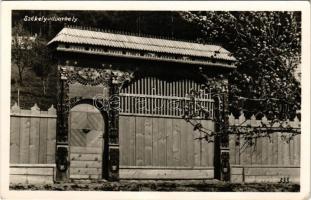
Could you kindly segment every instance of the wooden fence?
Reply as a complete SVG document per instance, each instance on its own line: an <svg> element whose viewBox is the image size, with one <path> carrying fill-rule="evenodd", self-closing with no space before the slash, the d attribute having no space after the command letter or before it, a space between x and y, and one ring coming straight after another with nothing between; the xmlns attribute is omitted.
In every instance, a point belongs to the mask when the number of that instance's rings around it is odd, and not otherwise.
<svg viewBox="0 0 311 200"><path fill-rule="evenodd" d="M193 90L196 91L200 91L200 93L197 97L196 104L199 108L204 107L206 113L207 111L212 118L213 114L213 107L214 101L212 100L210 91L201 89L201 84L194 81L186 79L173 81L162 80L158 78L154 77L144 77L133 82L129 85L121 90L120 96L120 100L121 112L123 114L146 116L171 117L176 117L181 118L184 114L186 104L190 101L189 93ZM205 118L205 114L203 112L199 113L201 118ZM197 109L195 106L193 109Z"/></svg>
<svg viewBox="0 0 311 200"><path fill-rule="evenodd" d="M121 115L119 120L120 146L120 178L137 179L192 179L200 179L213 178L214 164L213 165L214 153L214 144L203 140L195 139L201 136L199 132L193 130L193 126L183 119L173 118L167 118L144 116L131 116ZM211 120L202 120L203 125L212 130L214 129L214 122Z"/></svg>
<svg viewBox="0 0 311 200"><path fill-rule="evenodd" d="M265 125L271 129L275 128L275 132L270 133L270 138L263 136L252 139L252 145L241 135L231 133L229 142L230 156L230 165L232 166L231 177L233 182L243 182L241 181L249 182L272 181L279 181L284 179L299 182L300 154L300 134L293 134L291 140L285 139L291 136L292 133L286 132L287 128L280 128L281 122L273 123L265 117L260 120L256 120L255 115L246 120L244 114L240 114L242 115L237 119L232 115L229 116L229 122L230 126L237 126L251 129L254 128L263 128ZM283 126L292 128L299 131L300 127L300 123L297 117L292 121L283 122Z"/></svg>
<svg viewBox="0 0 311 200"><path fill-rule="evenodd" d="M56 109L52 106L46 111L41 111L36 104L29 110L20 109L16 104L11 108L10 133L10 164L55 164L55 153L56 131Z"/></svg>

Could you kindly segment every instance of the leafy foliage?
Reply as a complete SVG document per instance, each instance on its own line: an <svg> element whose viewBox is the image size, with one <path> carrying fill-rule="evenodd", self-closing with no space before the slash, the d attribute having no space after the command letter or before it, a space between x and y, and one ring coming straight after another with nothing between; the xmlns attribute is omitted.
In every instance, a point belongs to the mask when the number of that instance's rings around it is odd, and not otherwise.
<svg viewBox="0 0 311 200"><path fill-rule="evenodd" d="M12 62L16 64L18 68L19 80L20 81L18 81L20 85L23 85L23 74L26 68L31 68L35 57L34 56L34 51L32 51L34 40L27 31L24 30L21 24L17 24L17 26L13 27L12 34L13 32L12 39Z"/></svg>
<svg viewBox="0 0 311 200"><path fill-rule="evenodd" d="M196 24L201 27L201 36L199 40L206 43L211 42L221 43L226 48L230 51L237 60L238 69L229 75L230 111L237 115L241 110L248 116L253 114L260 115L267 114L269 118L281 118L294 117L296 110L300 110L300 82L295 78L294 74L295 70L300 63L301 43L300 12L184 12L180 14L189 22Z"/></svg>

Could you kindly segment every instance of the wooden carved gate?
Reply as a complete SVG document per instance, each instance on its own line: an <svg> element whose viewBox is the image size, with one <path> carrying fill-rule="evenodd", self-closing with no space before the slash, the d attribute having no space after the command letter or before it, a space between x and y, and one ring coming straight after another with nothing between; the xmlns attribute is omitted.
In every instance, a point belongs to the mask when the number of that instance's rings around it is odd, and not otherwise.
<svg viewBox="0 0 311 200"><path fill-rule="evenodd" d="M104 120L99 110L95 107L91 105L87 104L79 104L72 108L70 112L69 119L69 126L70 130L69 141L69 158L70 160L69 177L75 179L101 179L103 176L103 151L105 128L104 124Z"/></svg>

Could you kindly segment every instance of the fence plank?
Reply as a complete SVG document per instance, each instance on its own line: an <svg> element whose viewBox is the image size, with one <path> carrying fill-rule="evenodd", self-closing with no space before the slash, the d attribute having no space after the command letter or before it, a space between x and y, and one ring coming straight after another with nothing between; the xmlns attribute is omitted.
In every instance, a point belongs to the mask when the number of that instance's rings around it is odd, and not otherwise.
<svg viewBox="0 0 311 200"><path fill-rule="evenodd" d="M241 136L239 149L240 161L240 162L243 166L243 164L247 164L246 161L245 148L246 142L245 144L245 139L242 137ZM244 113L241 113L241 114L238 119L238 125L243 126L245 126L245 118Z"/></svg>
<svg viewBox="0 0 311 200"><path fill-rule="evenodd" d="M180 125L180 166L187 166L187 151L188 153L187 138L188 138L187 134L190 134L187 131L187 122L183 120L181 120Z"/></svg>
<svg viewBox="0 0 311 200"><path fill-rule="evenodd" d="M236 153L235 158L235 163L237 164L241 164L240 161L240 141L241 143L240 139L240 135L236 135L235 140L235 145L234 143L235 147L235 155ZM235 119L235 125L239 125L239 119Z"/></svg>
<svg viewBox="0 0 311 200"><path fill-rule="evenodd" d="M272 137L272 151L269 152L269 157L271 157L271 163L268 164L277 164L278 162L278 137L279 139L278 133L273 133L271 137Z"/></svg>
<svg viewBox="0 0 311 200"><path fill-rule="evenodd" d="M46 162L47 164L47 157L46 159L47 153L47 139L48 119L46 118L41 118L40 121L40 125L39 123L40 129L40 134L39 139L40 137L39 144L39 163L45 164ZM46 114L47 116L48 112L46 111L41 111L41 114Z"/></svg>
<svg viewBox="0 0 311 200"><path fill-rule="evenodd" d="M39 134L40 129L40 119L34 117L30 119L30 131L29 150L29 163L37 164L39 161L39 148L40 142L39 144L40 138L39 139L40 133ZM31 113L32 115L36 115L40 114L40 110L36 104L31 108Z"/></svg>
<svg viewBox="0 0 311 200"><path fill-rule="evenodd" d="M129 152L128 149L129 145L126 143L129 141L127 137L129 134L127 133L128 127L128 121L126 116L123 116L119 118L119 134L120 134L119 138L120 146L120 165L127 165L129 164L128 160L128 156Z"/></svg>
<svg viewBox="0 0 311 200"><path fill-rule="evenodd" d="M296 135L294 138L294 165L300 165L300 135Z"/></svg>
<svg viewBox="0 0 311 200"><path fill-rule="evenodd" d="M159 150L160 152L159 146L160 140L159 125L159 118L152 118L152 165L154 166L158 166L160 165L159 160Z"/></svg>
<svg viewBox="0 0 311 200"><path fill-rule="evenodd" d="M29 163L29 146L30 128L30 118L26 117L22 117L21 120L21 124L20 141L20 163ZM21 114L29 114L31 113L30 110L21 110Z"/></svg>
<svg viewBox="0 0 311 200"><path fill-rule="evenodd" d="M21 125L20 118L18 117L11 117L10 122L10 163L19 163L20 159L20 123ZM20 113L20 108L17 104L16 101L15 103L11 108L11 113L18 114Z"/></svg>
<svg viewBox="0 0 311 200"><path fill-rule="evenodd" d="M173 119L173 142L172 140L173 146L173 166L179 166L180 164L180 120L176 119Z"/></svg>
<svg viewBox="0 0 311 200"><path fill-rule="evenodd" d="M152 165L152 119L148 117L146 118L145 119L145 125L144 123L145 131L145 138L144 136L145 142L145 148L144 153L145 151L145 158L144 156L145 165Z"/></svg>
<svg viewBox="0 0 311 200"><path fill-rule="evenodd" d="M201 140L197 139L195 139L194 142L194 166L200 166L201 164ZM201 137L201 136L200 132L196 131L195 132L195 138L197 138Z"/></svg>
<svg viewBox="0 0 311 200"><path fill-rule="evenodd" d="M11 117L10 124L10 163L19 163L20 159L20 151L19 153L20 145L20 118L18 117ZM19 113L19 110L18 111Z"/></svg>
<svg viewBox="0 0 311 200"><path fill-rule="evenodd" d="M236 134L230 134L229 137L229 146L230 164L236 164L236 157L235 155L237 154L235 146L236 136L237 138ZM232 113L229 116L229 117L228 121L230 126L234 126L235 124L235 118Z"/></svg>
<svg viewBox="0 0 311 200"><path fill-rule="evenodd" d="M214 142L211 142L207 144L207 154L208 152L207 166L214 166ZM211 120L208 120L207 122L207 126L209 130L215 131L215 122ZM211 138L210 139L214 141L214 136Z"/></svg>
<svg viewBox="0 0 311 200"><path fill-rule="evenodd" d="M205 139L204 138L201 142L201 163L200 161L201 166L208 166L208 159L210 155L209 156L208 146L209 144L207 140ZM202 120L201 122L203 127L209 129L209 125L207 120Z"/></svg>
<svg viewBox="0 0 311 200"><path fill-rule="evenodd" d="M279 165L283 165L284 159L283 161L284 147L284 141L281 139L282 133L278 132L277 135L278 133L278 141L277 156L277 164Z"/></svg>
<svg viewBox="0 0 311 200"><path fill-rule="evenodd" d="M283 145L283 164L287 166L290 165L290 143L288 142L284 142ZM286 123L289 124L289 120L287 120Z"/></svg>
<svg viewBox="0 0 311 200"><path fill-rule="evenodd" d="M194 140L193 131L193 127L189 122L187 125L187 129L186 129L188 134L187 135L187 151L188 149L187 154L187 166L189 166L193 167L194 165Z"/></svg>
<svg viewBox="0 0 311 200"><path fill-rule="evenodd" d="M136 118L134 117L129 117L129 133L130 137L129 144L129 149L130 149L128 153L129 155L130 165L135 165L136 161Z"/></svg>
<svg viewBox="0 0 311 200"><path fill-rule="evenodd" d="M141 166L144 165L144 131L143 127L144 125L144 118L142 117L136 117L136 164L137 166Z"/></svg>
<svg viewBox="0 0 311 200"><path fill-rule="evenodd" d="M167 145L167 155L166 160L167 166L173 166L173 123L172 119L168 119L164 121L166 121L166 129Z"/></svg>
<svg viewBox="0 0 311 200"><path fill-rule="evenodd" d="M158 119L159 143L159 148L158 157L159 161L158 161L160 166L166 166L167 164L167 145L168 147L167 140L167 130L166 130L168 126L166 124L166 119L162 118L160 118Z"/></svg>
<svg viewBox="0 0 311 200"><path fill-rule="evenodd" d="M47 138L47 163L55 163L55 157L56 139L56 119L54 118L49 118L48 121ZM56 110L52 105L50 109L49 107L48 114L52 115L53 113L55 116L56 112Z"/></svg>
<svg viewBox="0 0 311 200"><path fill-rule="evenodd" d="M289 143L289 165L294 165L294 138L290 140Z"/></svg>

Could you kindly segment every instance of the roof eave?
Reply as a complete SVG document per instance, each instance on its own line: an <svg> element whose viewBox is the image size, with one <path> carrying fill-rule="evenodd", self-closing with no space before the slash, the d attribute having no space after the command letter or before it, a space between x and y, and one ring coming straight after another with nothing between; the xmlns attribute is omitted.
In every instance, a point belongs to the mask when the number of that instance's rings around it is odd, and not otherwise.
<svg viewBox="0 0 311 200"><path fill-rule="evenodd" d="M180 60L176 59L172 59L166 58L167 59L154 57L142 56L127 55L119 54L114 54L110 52L105 52L99 51L101 52L95 51L88 51L80 49L69 49L61 47L57 47L56 50L62 52L79 53L91 55L107 56L124 58L135 59L146 60L159 61L170 62L188 64L198 65L211 66L225 68L232 69L236 69L237 67L238 66L234 65L235 61L229 61L229 62L233 64L227 64L218 62L212 63L214 62L200 61ZM226 62L228 62L227 60L223 60Z"/></svg>

